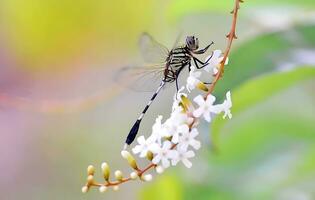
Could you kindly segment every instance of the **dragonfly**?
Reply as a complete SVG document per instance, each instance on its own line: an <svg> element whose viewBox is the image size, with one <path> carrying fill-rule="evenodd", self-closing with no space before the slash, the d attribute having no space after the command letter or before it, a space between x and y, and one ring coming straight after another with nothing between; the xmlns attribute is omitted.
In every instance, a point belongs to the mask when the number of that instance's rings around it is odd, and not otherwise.
<svg viewBox="0 0 315 200"><path fill-rule="evenodd" d="M191 71L191 64L193 61L197 69L200 69L206 66L208 62L211 58L211 55L204 63L195 56L197 55L204 54L209 48L209 47L215 43L212 42L203 49L199 49L199 41L197 37L193 36L187 36L186 39L185 44L181 45L177 45L178 39L176 40L175 44L171 50L166 47L155 40L152 36L147 33L143 33L140 38L139 42L140 46L140 50L143 55L145 61L150 62L154 61L157 62L156 55L164 55L160 61L163 61L155 64L150 63L152 67L151 72L160 71L162 75L159 85L139 116L130 130L126 138L125 143L125 149L129 145L134 141L139 130L140 125L142 120L150 106L157 96L161 90L167 83L171 83L175 82L177 91L179 90L178 79L179 75L183 69L188 67L188 70Z"/></svg>

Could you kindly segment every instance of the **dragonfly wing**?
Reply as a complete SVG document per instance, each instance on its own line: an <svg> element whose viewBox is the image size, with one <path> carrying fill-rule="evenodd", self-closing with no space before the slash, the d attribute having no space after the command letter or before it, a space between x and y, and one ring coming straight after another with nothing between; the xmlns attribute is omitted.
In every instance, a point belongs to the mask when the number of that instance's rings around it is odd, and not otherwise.
<svg viewBox="0 0 315 200"><path fill-rule="evenodd" d="M146 63L158 63L165 62L166 59L169 53L169 51L166 47L155 40L152 36L147 33L143 33L140 37L139 41L139 45L141 53Z"/></svg>
<svg viewBox="0 0 315 200"><path fill-rule="evenodd" d="M179 42L182 37L183 33L181 31L177 36L172 48L173 49L179 46Z"/></svg>
<svg viewBox="0 0 315 200"><path fill-rule="evenodd" d="M150 92L155 91L163 79L164 76L163 71L164 73L164 68L165 67L160 64L155 64L157 65L146 65L137 67L129 66L121 68L116 74L115 77L115 81L119 83L119 84L132 90L138 92Z"/></svg>

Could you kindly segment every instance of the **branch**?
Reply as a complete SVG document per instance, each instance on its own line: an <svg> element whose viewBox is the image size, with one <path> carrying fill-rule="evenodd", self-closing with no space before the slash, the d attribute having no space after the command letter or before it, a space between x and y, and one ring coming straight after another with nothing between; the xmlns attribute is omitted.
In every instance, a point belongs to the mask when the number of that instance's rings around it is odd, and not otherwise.
<svg viewBox="0 0 315 200"><path fill-rule="evenodd" d="M214 80L210 86L208 90L208 92L205 96L205 100L209 94L210 95L213 91L219 79L223 76L225 63L229 55L233 41L235 40L233 39L237 39L236 32L236 26L237 22L238 12L240 8L240 3L243 3L243 0L235 0L234 8L233 9L231 13L233 15L231 28L229 33L226 36L228 40L227 42L227 46L224 52L223 59L220 64L218 71L218 72L215 76Z"/></svg>

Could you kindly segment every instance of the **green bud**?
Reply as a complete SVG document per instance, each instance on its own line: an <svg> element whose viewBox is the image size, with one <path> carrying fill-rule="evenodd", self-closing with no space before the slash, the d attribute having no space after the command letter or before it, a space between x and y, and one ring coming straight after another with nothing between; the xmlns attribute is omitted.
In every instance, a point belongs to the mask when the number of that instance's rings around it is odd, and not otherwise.
<svg viewBox="0 0 315 200"><path fill-rule="evenodd" d="M121 152L122 157L126 159L131 167L136 170L138 170L138 167L136 161L132 155L127 151L124 150L122 151Z"/></svg>
<svg viewBox="0 0 315 200"><path fill-rule="evenodd" d="M102 170L103 176L106 181L109 181L110 171L110 169L107 163L105 161L104 164L103 162L101 166Z"/></svg>

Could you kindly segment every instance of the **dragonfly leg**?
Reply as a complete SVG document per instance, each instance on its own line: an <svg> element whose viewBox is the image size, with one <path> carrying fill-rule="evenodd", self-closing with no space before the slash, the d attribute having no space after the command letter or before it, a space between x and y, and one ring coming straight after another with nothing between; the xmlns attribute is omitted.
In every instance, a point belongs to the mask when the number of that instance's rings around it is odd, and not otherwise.
<svg viewBox="0 0 315 200"><path fill-rule="evenodd" d="M205 63L208 63L213 56L213 51L211 55L208 59L207 59Z"/></svg>
<svg viewBox="0 0 315 200"><path fill-rule="evenodd" d="M199 68L199 67L195 59L195 57L193 57L193 60L195 65L198 70ZM190 66L189 68L189 72L191 70Z"/></svg>
<svg viewBox="0 0 315 200"><path fill-rule="evenodd" d="M194 52L194 54L202 54L206 52L210 46L214 44L214 42L211 42L210 44L203 49L201 49L197 51Z"/></svg>
<svg viewBox="0 0 315 200"><path fill-rule="evenodd" d="M193 57L193 60L195 64L197 69L201 69L208 65L208 63L207 62L203 62L198 59L199 58ZM203 66L199 66L197 63L201 64Z"/></svg>
<svg viewBox="0 0 315 200"><path fill-rule="evenodd" d="M178 94L179 89L178 78L177 76L175 82L176 80L176 88Z"/></svg>

